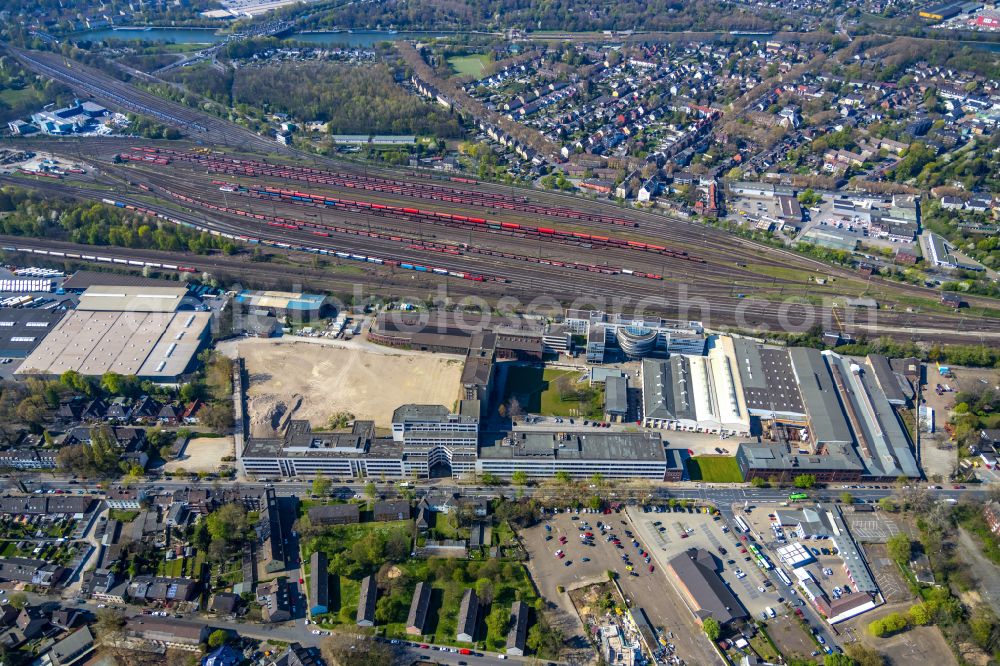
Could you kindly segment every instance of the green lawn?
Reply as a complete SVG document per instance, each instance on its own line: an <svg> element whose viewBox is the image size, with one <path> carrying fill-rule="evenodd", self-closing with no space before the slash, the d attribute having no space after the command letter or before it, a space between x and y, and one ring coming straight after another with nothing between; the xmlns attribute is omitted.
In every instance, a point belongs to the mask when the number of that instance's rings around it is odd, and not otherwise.
<svg viewBox="0 0 1000 666"><path fill-rule="evenodd" d="M744 481L735 457L725 456L696 456L688 459L687 463L689 478L694 481L700 481L724 483L739 483Z"/></svg>
<svg viewBox="0 0 1000 666"><path fill-rule="evenodd" d="M484 75L486 66L490 61L486 54L474 54L463 56L457 56L447 59L449 65L458 75L479 78Z"/></svg>
<svg viewBox="0 0 1000 666"><path fill-rule="evenodd" d="M517 398L523 412L550 416L601 418L603 397L599 390L577 381L582 375L580 371L521 366L508 368L503 401L508 404L511 398Z"/></svg>
<svg viewBox="0 0 1000 666"><path fill-rule="evenodd" d="M132 522L139 515L139 511L135 510L127 510L113 509L109 511L109 519L116 520L125 523Z"/></svg>

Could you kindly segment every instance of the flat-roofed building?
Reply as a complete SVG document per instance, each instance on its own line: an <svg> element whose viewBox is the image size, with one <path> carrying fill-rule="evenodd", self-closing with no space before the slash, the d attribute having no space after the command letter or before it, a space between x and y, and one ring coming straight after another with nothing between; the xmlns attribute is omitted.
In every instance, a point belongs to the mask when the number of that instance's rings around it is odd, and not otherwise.
<svg viewBox="0 0 1000 666"><path fill-rule="evenodd" d="M394 410L392 421L393 441L402 445L408 473L423 477L429 476L433 468L441 466L454 477L474 472L478 439L481 404L478 400L460 400L457 413L453 413L447 408L441 405L405 404Z"/></svg>
<svg viewBox="0 0 1000 666"><path fill-rule="evenodd" d="M356 625L367 627L373 626L375 621L375 613L377 598L377 584L374 575L369 575L362 580L360 589L359 600L356 616Z"/></svg>
<svg viewBox="0 0 1000 666"><path fill-rule="evenodd" d="M178 311L187 292L186 287L165 286L93 285L79 296L78 311L167 313Z"/></svg>
<svg viewBox="0 0 1000 666"><path fill-rule="evenodd" d="M0 358L24 358L28 356L57 324L63 315L63 311L52 309L2 308L0 312Z"/></svg>
<svg viewBox="0 0 1000 666"><path fill-rule="evenodd" d="M254 291L244 290L235 297L234 303L247 311L254 310L266 310L279 318L288 317L296 321L311 321L321 317L328 302L327 298L322 295L297 292L267 291Z"/></svg>
<svg viewBox="0 0 1000 666"><path fill-rule="evenodd" d="M628 378L620 375L618 376L609 376L605 382L605 420L612 422L623 422L628 420L629 409L628 392Z"/></svg>
<svg viewBox="0 0 1000 666"><path fill-rule="evenodd" d="M307 420L293 420L289 424L283 436L271 438L247 438L239 463L247 475L284 477L305 476L320 474L332 477L353 478L402 478L410 474L403 455L403 446L388 438L375 438L374 421L355 421L350 432L314 432Z"/></svg>
<svg viewBox="0 0 1000 666"><path fill-rule="evenodd" d="M193 369L196 356L208 339L211 319L211 312L179 311L187 291L181 287L144 287L94 285L81 294L79 307L61 319L27 357L17 371L17 375L55 377L71 369L87 376L98 376L110 372L163 382L174 382Z"/></svg>
<svg viewBox="0 0 1000 666"><path fill-rule="evenodd" d="M423 582L418 582L414 591L408 616L406 626L406 633L412 635L421 635L425 633L426 628L427 616L430 602L431 590L430 586Z"/></svg>
<svg viewBox="0 0 1000 666"><path fill-rule="evenodd" d="M621 313L611 314L602 311L569 309L565 313L565 324L574 334L586 336L588 340L588 362L603 363L606 350L617 348L628 358L639 358L659 352L668 352L672 354L689 354L698 355L704 353L706 342L701 322L625 315Z"/></svg>
<svg viewBox="0 0 1000 666"><path fill-rule="evenodd" d="M584 478L600 472L605 478L644 478L662 481L667 473L667 458L660 434L651 432L590 432L580 433L518 430L491 442L484 442L480 448L477 469L478 474L491 473L503 478L510 478L515 471L523 471L531 478L553 478L557 472L565 472L576 478Z"/></svg>

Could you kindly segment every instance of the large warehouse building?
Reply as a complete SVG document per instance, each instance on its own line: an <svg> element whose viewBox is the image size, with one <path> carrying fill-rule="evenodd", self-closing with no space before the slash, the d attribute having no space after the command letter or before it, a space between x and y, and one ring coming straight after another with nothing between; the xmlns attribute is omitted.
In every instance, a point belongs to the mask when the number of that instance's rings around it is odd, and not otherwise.
<svg viewBox="0 0 1000 666"><path fill-rule="evenodd" d="M0 310L0 358L8 358L17 359L27 357L30 353L57 324L59 320L63 315L63 311L52 309L47 310L4 308Z"/></svg>
<svg viewBox="0 0 1000 666"><path fill-rule="evenodd" d="M78 308L68 313L44 338L16 371L17 375L55 377L71 369L87 376L99 376L107 372L129 375L160 382L174 382L191 369L197 354L209 336L210 312L182 310L192 304L186 300L186 287L94 286L81 294Z"/></svg>

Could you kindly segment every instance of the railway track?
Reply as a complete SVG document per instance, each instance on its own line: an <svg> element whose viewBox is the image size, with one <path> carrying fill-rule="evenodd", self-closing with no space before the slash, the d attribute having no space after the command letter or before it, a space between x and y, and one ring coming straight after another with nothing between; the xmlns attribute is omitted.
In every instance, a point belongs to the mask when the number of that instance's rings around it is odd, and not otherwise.
<svg viewBox="0 0 1000 666"><path fill-rule="evenodd" d="M585 299L592 298L594 302L606 302L601 298L622 285L612 276L588 273L566 276L546 266L510 266L493 258L475 257L460 257L464 261L470 261L479 271L484 266L499 268L505 265L511 280L510 284L494 286L490 283L480 283L473 288L453 280L452 287L457 293L522 295L525 299L546 292L565 304L568 295L573 294ZM745 301L720 295L712 297L711 304L705 303L709 312L688 313L689 317L707 319L712 326L735 325L745 328L764 326L772 328L781 324L784 315L770 301ZM637 299L645 299L648 311L676 316L684 311L684 295L672 293L658 286L630 285L630 294ZM218 233L246 231L246 227L224 217L209 217L189 211L178 212L174 207L154 206L156 212L193 225L209 224ZM922 327L941 326L946 333L924 334L936 339L966 339L955 328L955 318L935 316L921 317ZM83 188L68 188L64 183L39 183L40 188L56 193L70 193L83 198L104 198L105 192ZM912 318L902 317L895 313L887 313L881 325L893 325L897 331L913 324ZM376 275L366 275L366 282L386 283L385 267L376 267ZM997 333L998 323L987 320L981 331L986 334ZM831 308L818 307L814 309L822 317L835 320ZM866 327L863 323L853 328L858 332L878 333L878 328ZM125 198L141 209L150 205L144 200ZM365 239L358 252L370 248L372 239ZM384 251L399 250L381 242L377 247ZM266 269L254 268L274 279L275 275ZM391 284L399 285L398 273ZM295 254L293 249L284 254ZM326 284L321 279L316 285Z"/></svg>

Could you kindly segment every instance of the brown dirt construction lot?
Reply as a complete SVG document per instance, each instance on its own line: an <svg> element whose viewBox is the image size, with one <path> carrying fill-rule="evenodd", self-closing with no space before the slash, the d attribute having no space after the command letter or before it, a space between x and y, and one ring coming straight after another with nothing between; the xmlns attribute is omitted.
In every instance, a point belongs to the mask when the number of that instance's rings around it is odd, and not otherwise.
<svg viewBox="0 0 1000 666"><path fill-rule="evenodd" d="M247 395L251 429L253 436L269 436L289 418L306 419L317 429L325 427L331 416L347 411L358 419L374 420L378 428L390 428L393 410L405 403L440 404L452 409L457 397L462 368L462 361L427 353L394 353L390 350L339 347L299 342L283 342L248 340L240 343L239 352L244 359L249 379Z"/></svg>

